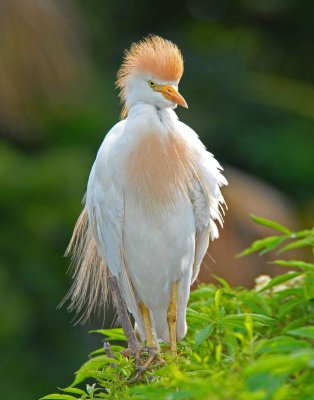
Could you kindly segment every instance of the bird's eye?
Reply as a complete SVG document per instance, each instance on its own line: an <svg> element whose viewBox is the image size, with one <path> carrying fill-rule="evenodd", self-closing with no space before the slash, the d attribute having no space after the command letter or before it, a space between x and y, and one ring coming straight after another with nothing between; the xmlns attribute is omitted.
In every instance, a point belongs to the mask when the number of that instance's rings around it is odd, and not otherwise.
<svg viewBox="0 0 314 400"><path fill-rule="evenodd" d="M149 80L148 83L151 88L154 88L155 87L155 83Z"/></svg>

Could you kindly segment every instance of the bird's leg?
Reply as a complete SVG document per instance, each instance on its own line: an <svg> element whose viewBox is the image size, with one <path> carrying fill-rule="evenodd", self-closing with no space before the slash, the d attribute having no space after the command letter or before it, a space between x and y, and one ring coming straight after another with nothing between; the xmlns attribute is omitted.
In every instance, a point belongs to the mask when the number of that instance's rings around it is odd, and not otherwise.
<svg viewBox="0 0 314 400"><path fill-rule="evenodd" d="M152 329L150 316L149 309L142 303L140 306L142 313L144 321L144 325L146 334L147 346L150 347L155 347L155 344L152 332Z"/></svg>
<svg viewBox="0 0 314 400"><path fill-rule="evenodd" d="M139 356L140 344L137 339L134 332L130 319L128 314L126 305L121 293L118 283L117 278L113 276L109 276L108 281L116 310L125 335L128 343L128 348L125 353L131 354L130 353L134 355L136 366L139 362Z"/></svg>
<svg viewBox="0 0 314 400"><path fill-rule="evenodd" d="M158 348L155 342L152 332L151 320L149 310L142 302L140 306L144 322L144 326L146 334L146 346L141 349L141 351L147 351L148 355L148 357L144 364L139 367L138 371L130 383L134 383L147 369L155 358L156 357Z"/></svg>
<svg viewBox="0 0 314 400"><path fill-rule="evenodd" d="M178 356L177 355L177 346L176 341L177 337L176 333L177 323L177 298L178 282L174 282L172 286L171 291L170 302L168 308L167 316L169 331L170 340L171 346L171 350L174 357Z"/></svg>
<svg viewBox="0 0 314 400"><path fill-rule="evenodd" d="M149 366L156 356L157 352L157 346L154 339L152 332L151 320L149 310L143 303L140 306L142 313L144 321L144 325L146 334L146 342L147 346L146 349L149 355L149 356L145 363L141 366L141 370L145 371Z"/></svg>

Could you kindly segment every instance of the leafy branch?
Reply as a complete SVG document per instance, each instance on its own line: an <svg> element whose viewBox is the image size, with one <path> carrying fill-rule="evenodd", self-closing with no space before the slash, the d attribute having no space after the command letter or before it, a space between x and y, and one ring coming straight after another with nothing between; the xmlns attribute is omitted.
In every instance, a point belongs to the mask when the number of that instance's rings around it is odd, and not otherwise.
<svg viewBox="0 0 314 400"><path fill-rule="evenodd" d="M252 400L306 400L314 398L314 263L297 260L274 260L271 264L284 266L294 270L272 278L263 275L258 277L255 289L232 288L222 278L217 278L218 285L202 285L191 294L187 311L188 331L186 338L179 344L179 354L175 363L168 354L168 347L162 344L163 362L152 365L148 372L134 384L129 383L134 375L134 364L132 359L128 359L119 352L124 348L118 344L125 339L121 329L99 330L95 332L111 343L111 347L114 357L109 357L104 348L95 350L76 373L74 381L69 387L60 389L60 393L48 395L41 399L81 400L104 399L171 399ZM314 237L313 229L294 232L276 222L253 216L252 219L257 223L275 230L282 234L255 241L250 248L242 252L240 256L257 252L262 255L274 249L279 254L286 251L307 246L313 251Z"/></svg>

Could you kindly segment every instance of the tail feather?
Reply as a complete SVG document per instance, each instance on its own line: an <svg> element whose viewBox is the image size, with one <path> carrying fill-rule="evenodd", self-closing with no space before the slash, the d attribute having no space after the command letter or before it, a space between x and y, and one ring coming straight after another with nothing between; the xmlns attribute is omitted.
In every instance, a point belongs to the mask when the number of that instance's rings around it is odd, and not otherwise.
<svg viewBox="0 0 314 400"><path fill-rule="evenodd" d="M99 256L95 240L88 219L88 211L84 208L76 223L72 237L65 254L71 256L71 268L73 272L72 276L73 280L72 286L60 305L61 306L68 300L70 300L69 311L75 310L78 316L76 323L85 323L93 312L98 308L104 310L108 297L108 287L107 283L108 269L103 259Z"/></svg>

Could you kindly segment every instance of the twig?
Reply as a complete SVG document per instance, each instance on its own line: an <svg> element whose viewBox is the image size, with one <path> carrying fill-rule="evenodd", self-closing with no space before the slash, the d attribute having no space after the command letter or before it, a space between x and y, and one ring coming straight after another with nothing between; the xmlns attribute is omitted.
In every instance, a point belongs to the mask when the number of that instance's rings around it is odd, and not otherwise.
<svg viewBox="0 0 314 400"><path fill-rule="evenodd" d="M115 307L121 324L129 346L133 351L137 351L140 347L140 345L136 337L128 314L126 305L121 293L118 283L117 278L113 276L109 276L108 281L112 295Z"/></svg>
<svg viewBox="0 0 314 400"><path fill-rule="evenodd" d="M106 353L109 358L115 359L115 357L114 353L111 348L110 343L105 341L103 346ZM113 363L112 363L109 365L113 368L117 368L117 365Z"/></svg>

